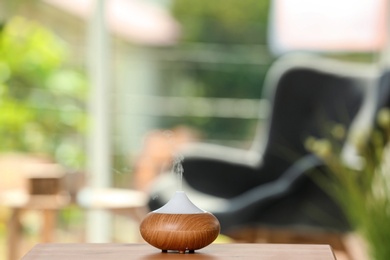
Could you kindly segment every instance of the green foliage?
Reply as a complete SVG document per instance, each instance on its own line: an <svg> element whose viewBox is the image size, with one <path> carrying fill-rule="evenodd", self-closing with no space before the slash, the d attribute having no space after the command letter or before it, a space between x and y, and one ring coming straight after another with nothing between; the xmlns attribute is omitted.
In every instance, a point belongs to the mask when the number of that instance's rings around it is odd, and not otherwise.
<svg viewBox="0 0 390 260"><path fill-rule="evenodd" d="M321 178L317 179L322 186L332 195L338 200L351 224L365 239L368 244L371 256L376 260L381 260L390 259L390 249L383 241L390 241L390 147L389 143L390 133L390 111L386 110L379 111L377 128L372 132L367 140L362 140L361 137L354 141L359 152L360 160L360 165L355 165L352 167L344 162L340 156L340 147L333 144L337 137L335 135L333 140L318 140L312 139L307 142L308 148L318 154L326 163L329 169L330 173L325 179Z"/></svg>
<svg viewBox="0 0 390 260"><path fill-rule="evenodd" d="M270 1L246 0L241 1L231 0L215 0L211 1L203 0L194 1L182 0L175 0L173 8L173 13L183 25L184 41L204 41L217 43L230 44L234 43L239 44L266 44L266 35L269 6Z"/></svg>
<svg viewBox="0 0 390 260"><path fill-rule="evenodd" d="M84 105L87 83L83 73L66 65L68 50L66 44L52 33L37 23L25 19L21 17L15 17L4 25L0 33L0 151L18 151L47 154L68 166L79 167L83 160L83 145L80 141L81 135L85 131L86 117L84 111Z"/></svg>

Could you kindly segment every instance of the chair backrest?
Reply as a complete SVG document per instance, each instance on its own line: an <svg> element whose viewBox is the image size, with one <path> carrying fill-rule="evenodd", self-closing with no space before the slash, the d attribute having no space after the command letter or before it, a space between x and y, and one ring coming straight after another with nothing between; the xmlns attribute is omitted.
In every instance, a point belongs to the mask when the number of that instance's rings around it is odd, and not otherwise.
<svg viewBox="0 0 390 260"><path fill-rule="evenodd" d="M376 97L378 101L376 105L376 113L379 109L384 108L390 108L390 69L385 69L382 73L379 79L378 84L378 90L377 95Z"/></svg>
<svg viewBox="0 0 390 260"><path fill-rule="evenodd" d="M348 63L332 61L317 57L298 56L287 60L281 60L271 69L265 85L267 94L273 104L265 136L261 138L264 142L261 148L264 156L261 162L262 174L260 182L276 180L283 173L292 162L308 153L304 145L306 140L311 136L318 138L331 138L331 129L337 124L342 125L347 132L363 103L368 86L374 81L375 74L371 68ZM345 140L340 140L340 144Z"/></svg>

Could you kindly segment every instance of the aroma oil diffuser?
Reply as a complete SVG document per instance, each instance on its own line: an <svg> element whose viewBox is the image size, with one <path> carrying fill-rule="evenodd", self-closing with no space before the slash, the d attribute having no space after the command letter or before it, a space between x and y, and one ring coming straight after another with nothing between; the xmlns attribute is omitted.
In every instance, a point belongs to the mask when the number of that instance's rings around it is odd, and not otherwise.
<svg viewBox="0 0 390 260"><path fill-rule="evenodd" d="M164 252L171 250L179 251L181 253L185 253L187 250L191 253L212 243L218 237L220 230L220 224L216 217L210 213L200 209L194 205L183 191L177 191L168 203L158 209L147 214L141 223L140 228L140 232L145 241Z"/></svg>

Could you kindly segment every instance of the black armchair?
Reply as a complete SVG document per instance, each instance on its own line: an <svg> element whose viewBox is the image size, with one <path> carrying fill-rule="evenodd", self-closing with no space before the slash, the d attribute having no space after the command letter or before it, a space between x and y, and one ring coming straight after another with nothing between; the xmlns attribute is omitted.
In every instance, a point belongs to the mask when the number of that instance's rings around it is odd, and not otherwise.
<svg viewBox="0 0 390 260"><path fill-rule="evenodd" d="M333 127L337 124L343 125L347 133L351 125L362 107L369 85L375 81L374 71L364 66L328 60L319 57L294 55L280 59L271 68L264 84L265 96L271 103L270 117L263 131L255 139L252 150L247 151L208 144L199 144L188 147L182 151L184 158L183 189L196 205L214 214L220 220L222 233L227 234L235 228L261 226L289 227L307 227L319 229L343 231L349 228L348 224L338 206L307 174L323 167L321 160L307 150L304 144L309 137L328 138ZM151 189L149 207L153 210L160 207L168 201L177 188L177 180L173 173L161 174ZM340 139L340 146L346 141Z"/></svg>

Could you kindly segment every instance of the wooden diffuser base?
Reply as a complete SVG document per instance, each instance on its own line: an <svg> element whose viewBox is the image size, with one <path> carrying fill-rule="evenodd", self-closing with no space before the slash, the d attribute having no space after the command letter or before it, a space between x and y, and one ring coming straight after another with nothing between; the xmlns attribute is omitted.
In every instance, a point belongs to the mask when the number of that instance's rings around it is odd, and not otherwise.
<svg viewBox="0 0 390 260"><path fill-rule="evenodd" d="M219 222L215 216L208 212L189 214L175 214L150 212L143 220L140 226L140 232L145 241L164 252L171 250L179 251L181 253L185 253L187 250L191 253L212 243L217 237L220 231L220 226Z"/></svg>
<svg viewBox="0 0 390 260"><path fill-rule="evenodd" d="M220 224L215 216L199 208L190 201L186 194L182 191L176 191L173 197L162 207L148 214L141 223L140 228L140 232L145 241L155 247L160 249L164 252L171 250L179 251L181 253L188 251L193 254L195 250L200 249L212 243L218 237L220 230Z"/></svg>

